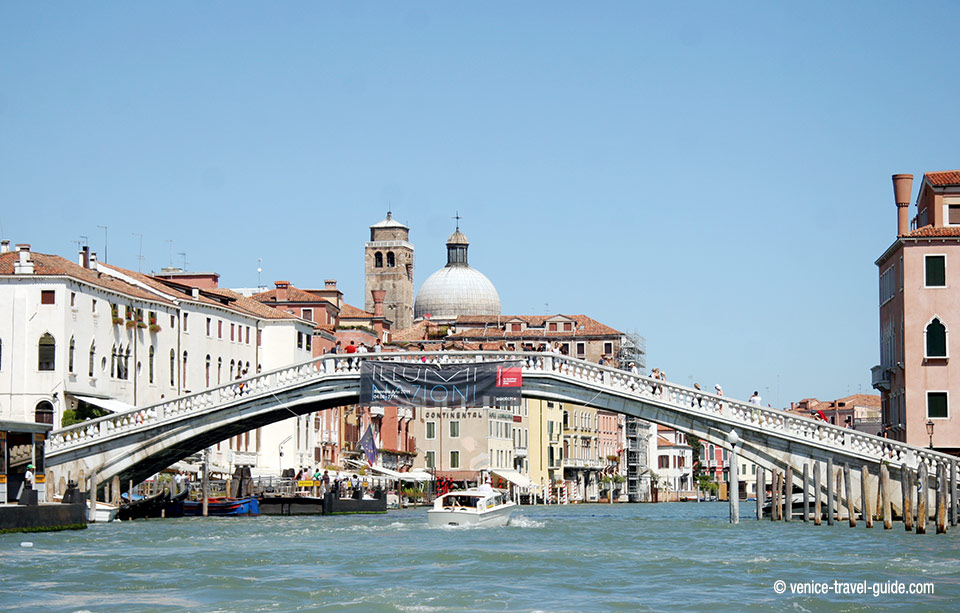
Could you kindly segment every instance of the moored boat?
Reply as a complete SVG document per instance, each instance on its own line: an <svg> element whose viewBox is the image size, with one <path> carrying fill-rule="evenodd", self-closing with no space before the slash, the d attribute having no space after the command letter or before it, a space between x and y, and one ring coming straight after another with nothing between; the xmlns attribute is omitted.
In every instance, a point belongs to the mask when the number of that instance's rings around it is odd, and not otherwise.
<svg viewBox="0 0 960 613"><path fill-rule="evenodd" d="M121 504L117 517L121 520L142 519L153 517L160 517L163 509L170 499L169 491L165 490L157 494L133 500L127 503Z"/></svg>
<svg viewBox="0 0 960 613"><path fill-rule="evenodd" d="M241 498L243 499L221 498L208 498L208 516L223 516L256 515L260 515L259 503L256 497ZM185 516L201 516L203 513L203 504L202 500L185 500L183 503L183 512Z"/></svg>
<svg viewBox="0 0 960 613"><path fill-rule="evenodd" d="M517 505L508 499L502 491L482 486L479 488L453 491L435 499L433 508L428 511L428 525L433 526L505 526Z"/></svg>

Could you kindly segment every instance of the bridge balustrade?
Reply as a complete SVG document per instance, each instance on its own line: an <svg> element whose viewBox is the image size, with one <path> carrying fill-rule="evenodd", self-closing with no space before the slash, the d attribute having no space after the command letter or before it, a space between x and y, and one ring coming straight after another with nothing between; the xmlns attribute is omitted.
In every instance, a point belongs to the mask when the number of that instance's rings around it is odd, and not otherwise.
<svg viewBox="0 0 960 613"><path fill-rule="evenodd" d="M747 442L750 430L781 438L804 441L851 456L858 455L914 468L922 461L932 470L940 462L954 459L939 452L919 448L834 425L788 414L776 409L754 405L695 389L566 356L546 353L502 352L444 352L403 352L327 355L302 363L251 376L153 405L107 416L51 432L47 442L49 455L65 449L91 444L101 438L117 436L127 432L155 427L199 413L281 392L291 387L328 377L358 377L363 360L403 361L439 364L451 364L508 360L520 362L526 376L549 375L571 380L608 394L612 393L697 416L723 421L742 430L741 435Z"/></svg>

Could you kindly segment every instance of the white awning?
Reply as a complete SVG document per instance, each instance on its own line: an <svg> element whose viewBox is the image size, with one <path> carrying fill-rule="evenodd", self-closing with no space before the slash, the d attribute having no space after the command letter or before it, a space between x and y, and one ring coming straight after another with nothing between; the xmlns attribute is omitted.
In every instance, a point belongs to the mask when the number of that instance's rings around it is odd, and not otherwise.
<svg viewBox="0 0 960 613"><path fill-rule="evenodd" d="M113 399L109 399L78 395L74 395L75 398L109 411L112 413L119 413L137 409L136 407Z"/></svg>
<svg viewBox="0 0 960 613"><path fill-rule="evenodd" d="M412 471L407 473L403 473L377 465L368 465L364 463L348 459L345 461L358 467L365 466L373 471L394 479L411 482L414 481L430 481L434 479L430 474L422 471Z"/></svg>
<svg viewBox="0 0 960 613"><path fill-rule="evenodd" d="M515 470L509 469L490 469L490 472L499 476L524 489L529 489L532 487L539 488L528 477Z"/></svg>

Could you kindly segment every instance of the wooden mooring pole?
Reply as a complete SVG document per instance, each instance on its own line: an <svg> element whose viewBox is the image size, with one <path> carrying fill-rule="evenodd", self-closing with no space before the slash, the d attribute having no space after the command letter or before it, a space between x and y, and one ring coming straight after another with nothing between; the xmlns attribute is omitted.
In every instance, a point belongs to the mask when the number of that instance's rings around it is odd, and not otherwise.
<svg viewBox="0 0 960 613"><path fill-rule="evenodd" d="M937 491L936 526L936 534L945 534L947 529L947 511L946 507L947 491L947 474L946 463L940 462L938 466Z"/></svg>
<svg viewBox="0 0 960 613"><path fill-rule="evenodd" d="M792 501L793 479L793 470L791 465L788 465L785 474L784 491L783 512L783 520L787 522L791 521L792 513Z"/></svg>
<svg viewBox="0 0 960 613"><path fill-rule="evenodd" d="M928 484L928 469L925 461L921 460L917 475L917 480L919 484L917 507L916 534L925 534L928 515L927 511L929 491Z"/></svg>
<svg viewBox="0 0 960 613"><path fill-rule="evenodd" d="M827 465L826 483L827 495L827 524L832 527L834 520L834 467L832 458L828 458Z"/></svg>
<svg viewBox="0 0 960 613"><path fill-rule="evenodd" d="M843 469L843 475L845 492L847 499L847 503L848 521L851 528L856 527L856 518L853 491L853 486L849 464L848 462L844 462Z"/></svg>
<svg viewBox="0 0 960 613"><path fill-rule="evenodd" d="M809 518L809 492L808 467L807 463L804 463L802 471L802 497L803 513L802 522L808 522Z"/></svg>
<svg viewBox="0 0 960 613"><path fill-rule="evenodd" d="M95 524L97 505L98 473L98 467L94 466L91 470L89 480L88 500L89 506L89 516L88 521Z"/></svg>
<svg viewBox="0 0 960 613"><path fill-rule="evenodd" d="M958 522L958 500L957 477L957 473L958 465L956 460L951 460L949 464L949 490L950 500L949 504L950 510L950 526L956 526Z"/></svg>
<svg viewBox="0 0 960 613"><path fill-rule="evenodd" d="M739 476L738 471L739 467L736 440L730 440L732 436L728 435L728 439L732 444L732 449L729 458L729 479L728 494L730 517L730 523L739 524Z"/></svg>
<svg viewBox="0 0 960 613"><path fill-rule="evenodd" d="M765 497L765 472L762 467L758 467L757 471L756 488L756 516L757 520L762 520L762 511L763 501Z"/></svg>
<svg viewBox="0 0 960 613"><path fill-rule="evenodd" d="M860 470L861 480L861 514L866 524L866 528L872 528L874 518L871 506L871 500L868 491L868 483L870 475L867 465L862 465Z"/></svg>
<svg viewBox="0 0 960 613"><path fill-rule="evenodd" d="M885 463L881 463L880 470L880 489L882 509L882 517L885 530L892 530L892 516L888 490L889 484L889 469Z"/></svg>
<svg viewBox="0 0 960 613"><path fill-rule="evenodd" d="M912 471L904 465L901 470L902 506L902 517L904 524L905 531L913 532L913 498Z"/></svg>
<svg viewBox="0 0 960 613"><path fill-rule="evenodd" d="M821 465L819 461L815 461L813 469L813 479L814 501L814 525L819 526L821 525L822 518L821 497L820 487L821 485Z"/></svg>

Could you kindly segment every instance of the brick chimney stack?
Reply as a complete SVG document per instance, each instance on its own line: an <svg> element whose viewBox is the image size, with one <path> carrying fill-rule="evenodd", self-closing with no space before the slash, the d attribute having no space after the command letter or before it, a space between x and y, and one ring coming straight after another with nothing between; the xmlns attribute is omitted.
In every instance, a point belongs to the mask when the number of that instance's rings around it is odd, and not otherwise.
<svg viewBox="0 0 960 613"><path fill-rule="evenodd" d="M288 288L291 282L287 281L275 281L276 293L276 298L277 302L283 302L287 301L288 297Z"/></svg>
<svg viewBox="0 0 960 613"><path fill-rule="evenodd" d="M337 288L337 280L333 279L329 279L325 280L325 289L332 290L336 290Z"/></svg>
<svg viewBox="0 0 960 613"><path fill-rule="evenodd" d="M1 240L0 241L0 253L8 253L10 250L10 240L8 239L3 239Z"/></svg>
<svg viewBox="0 0 960 613"><path fill-rule="evenodd" d="M384 301L386 293L386 290L372 290L372 294L374 305L374 317L384 317Z"/></svg>
<svg viewBox="0 0 960 613"><path fill-rule="evenodd" d="M895 202L898 209L898 236L905 236L909 231L909 208L912 192L913 174L897 174L892 176L895 195Z"/></svg>

